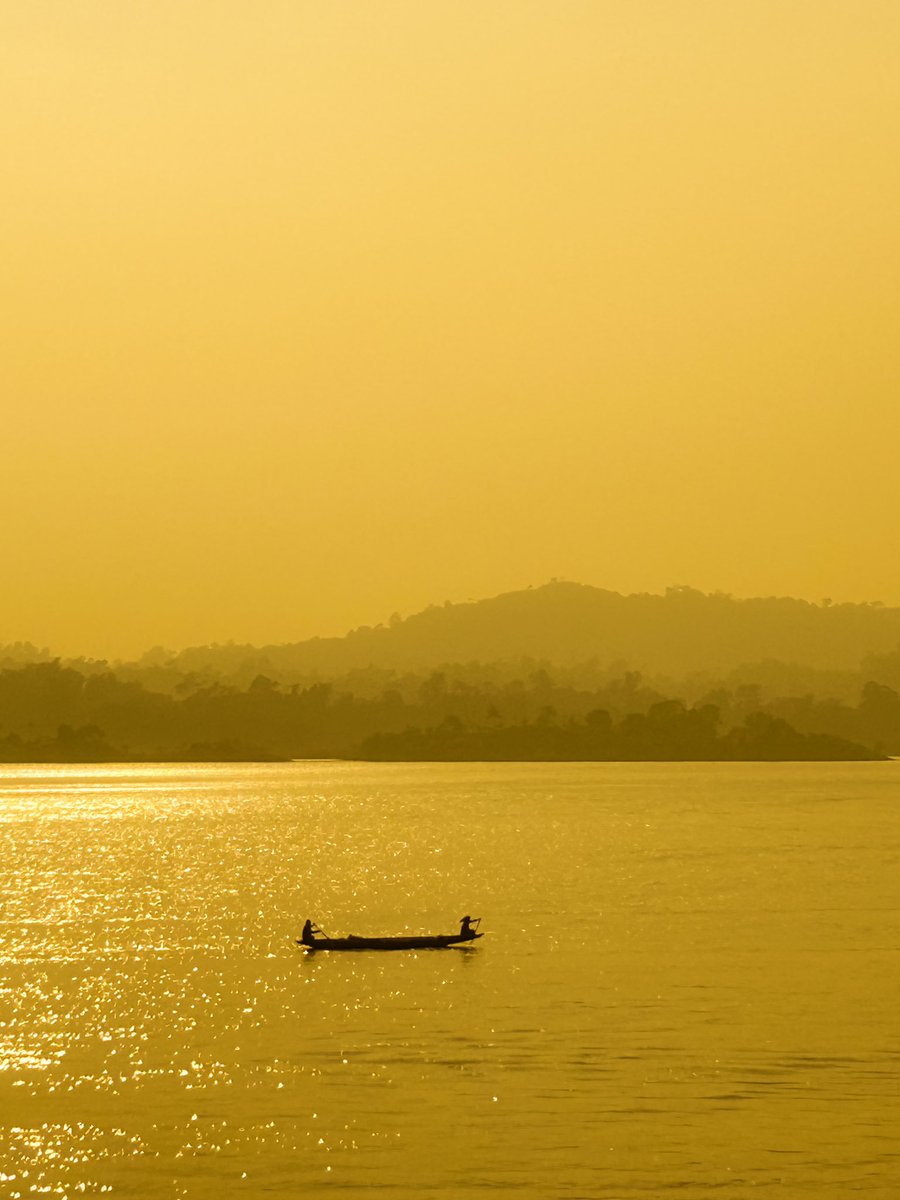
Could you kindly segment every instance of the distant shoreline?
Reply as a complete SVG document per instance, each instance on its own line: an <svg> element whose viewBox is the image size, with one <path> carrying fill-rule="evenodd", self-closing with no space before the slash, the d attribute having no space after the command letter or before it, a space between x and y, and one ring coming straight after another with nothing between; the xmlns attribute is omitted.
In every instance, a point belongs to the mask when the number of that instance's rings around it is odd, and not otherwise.
<svg viewBox="0 0 900 1200"><path fill-rule="evenodd" d="M246 765L312 763L316 762L395 765L429 764L442 765L453 763L478 764L543 765L573 763L621 764L625 763L666 764L691 763L801 763L832 762L836 763L900 761L899 756L871 754L848 757L835 757L677 758L454 758L397 758L325 757L317 756L306 758L251 757L243 758L179 758L169 757L153 758L119 757L100 759L2 759L0 769L7 766L61 767L68 766L98 767L121 765L147 766L166 765L179 766L202 765Z"/></svg>
<svg viewBox="0 0 900 1200"><path fill-rule="evenodd" d="M420 675L371 670L328 682L292 682L256 672L246 683L165 670L136 677L43 661L0 667L0 763L208 762L275 762L328 758L363 761L543 761L876 761L900 752L900 690L860 674L857 703L803 691L786 695L778 685L736 680L684 682L683 696L666 694L633 671L605 671L590 663L578 668L546 668L527 661L514 666L468 664ZM883 666L884 677L900 684L892 659Z"/></svg>

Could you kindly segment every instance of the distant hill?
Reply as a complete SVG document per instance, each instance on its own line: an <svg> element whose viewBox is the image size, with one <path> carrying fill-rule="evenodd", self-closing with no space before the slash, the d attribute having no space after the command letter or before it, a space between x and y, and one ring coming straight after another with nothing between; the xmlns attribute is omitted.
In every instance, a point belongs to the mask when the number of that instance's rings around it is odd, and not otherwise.
<svg viewBox="0 0 900 1200"><path fill-rule="evenodd" d="M336 638L262 647L228 645L190 648L176 655L157 649L132 664L54 659L48 651L20 643L0 648L0 762L325 758L422 759L751 760L876 758L900 753L900 610L876 605L820 605L780 598L741 600L679 588L662 595L627 596L570 583L555 583L474 603L447 605Z"/></svg>
<svg viewBox="0 0 900 1200"><path fill-rule="evenodd" d="M273 671L281 675L333 677L367 666L416 672L446 663L489 662L526 657L563 665L596 660L597 664L680 678L700 672L720 675L743 664L774 660L822 670L857 670L863 657L889 654L900 646L900 609L876 604L816 604L797 599L777 597L742 599L681 587L668 589L664 595L643 594L625 595L570 582L555 582L474 602L433 606L405 619L393 618L387 626L362 627L341 638L316 638L291 644L256 647L232 644L190 648L165 659L168 669L233 676ZM160 652L151 652L141 663L147 667L160 662Z"/></svg>

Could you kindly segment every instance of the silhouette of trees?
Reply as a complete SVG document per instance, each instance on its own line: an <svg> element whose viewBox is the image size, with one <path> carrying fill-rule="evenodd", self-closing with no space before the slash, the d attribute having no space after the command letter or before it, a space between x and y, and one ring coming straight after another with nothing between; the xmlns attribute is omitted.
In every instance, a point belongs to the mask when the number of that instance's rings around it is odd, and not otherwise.
<svg viewBox="0 0 900 1200"><path fill-rule="evenodd" d="M751 714L742 726L718 736L719 713L711 704L689 710L678 700L657 703L646 713L630 713L615 725L605 710L593 710L582 720L560 725L547 709L533 722L514 726L469 728L448 718L438 726L428 729L410 727L398 733L377 733L363 742L361 758L380 760L511 760L670 761L866 759L880 756L858 744L826 734L802 734L782 720L763 713Z"/></svg>
<svg viewBox="0 0 900 1200"><path fill-rule="evenodd" d="M382 671L356 672L342 680L287 683L258 670L243 685L204 678L191 670L186 687L154 691L105 667L85 672L55 661L29 661L0 671L0 759L7 761L69 761L335 757L473 759L692 760L740 758L853 758L900 752L900 694L883 683L867 680L856 706L808 695L766 700L757 686L716 687L691 704L647 686L635 671L587 688L583 675L526 662L516 677L496 664L455 666L425 675Z"/></svg>

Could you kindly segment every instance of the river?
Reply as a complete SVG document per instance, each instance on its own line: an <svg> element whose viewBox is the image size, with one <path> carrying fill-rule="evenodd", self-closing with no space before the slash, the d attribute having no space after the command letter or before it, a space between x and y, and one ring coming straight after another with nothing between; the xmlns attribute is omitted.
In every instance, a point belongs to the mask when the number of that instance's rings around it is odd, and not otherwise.
<svg viewBox="0 0 900 1200"><path fill-rule="evenodd" d="M262 1197L377 1195L385 1200L491 1195L644 1200L822 1194L896 1200L900 1187L900 764L378 764L308 762L258 765L11 766L0 770L0 1196ZM483 940L463 948L398 953L306 954L293 942L308 915L330 933L453 932L464 913L482 917Z"/></svg>

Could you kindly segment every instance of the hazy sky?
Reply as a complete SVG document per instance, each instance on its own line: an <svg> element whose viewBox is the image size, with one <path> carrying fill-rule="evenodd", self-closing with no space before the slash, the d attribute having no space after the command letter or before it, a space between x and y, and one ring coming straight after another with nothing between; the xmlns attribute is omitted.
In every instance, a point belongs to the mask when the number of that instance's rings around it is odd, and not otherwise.
<svg viewBox="0 0 900 1200"><path fill-rule="evenodd" d="M9 0L0 7L2 401L0 642L26 638L68 653L118 654L212 640L288 640L374 622L436 602L481 597L559 576L630 592L686 583L707 590L900 602L900 389L900 4L895 0L189 0Z"/></svg>

